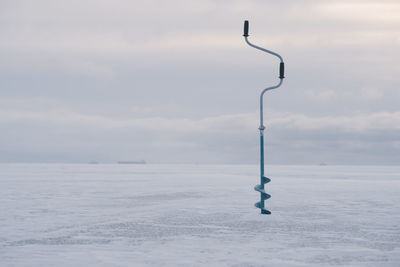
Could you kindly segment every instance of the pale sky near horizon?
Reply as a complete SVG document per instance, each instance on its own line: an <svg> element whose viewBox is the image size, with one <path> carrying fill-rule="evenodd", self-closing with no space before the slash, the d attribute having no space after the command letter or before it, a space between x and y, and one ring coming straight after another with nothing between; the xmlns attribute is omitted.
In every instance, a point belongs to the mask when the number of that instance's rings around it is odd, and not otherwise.
<svg viewBox="0 0 400 267"><path fill-rule="evenodd" d="M286 77L281 88L265 94L266 164L400 164L400 2L387 0L287 1L102 1L1 0L0 5L0 162L109 162L144 159L151 163L258 163L258 97L262 89L278 82L278 60L246 45L242 35L244 19L250 20L250 41L281 54L286 62Z"/></svg>

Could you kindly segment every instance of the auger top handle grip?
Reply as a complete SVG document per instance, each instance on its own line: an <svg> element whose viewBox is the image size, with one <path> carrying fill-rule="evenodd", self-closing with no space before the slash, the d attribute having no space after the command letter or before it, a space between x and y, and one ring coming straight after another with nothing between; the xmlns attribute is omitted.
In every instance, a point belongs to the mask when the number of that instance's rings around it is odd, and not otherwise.
<svg viewBox="0 0 400 267"><path fill-rule="evenodd" d="M244 37L248 37L249 36L248 33L249 27L249 23L246 19L244 22L244 34L243 35Z"/></svg>

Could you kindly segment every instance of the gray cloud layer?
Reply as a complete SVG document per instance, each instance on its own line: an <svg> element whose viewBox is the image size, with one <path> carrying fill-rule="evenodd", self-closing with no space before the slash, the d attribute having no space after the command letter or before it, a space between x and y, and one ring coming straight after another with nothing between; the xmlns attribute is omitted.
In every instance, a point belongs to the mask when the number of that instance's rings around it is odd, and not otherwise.
<svg viewBox="0 0 400 267"><path fill-rule="evenodd" d="M284 56L287 66L287 77L282 88L266 95L267 145L268 163L399 164L400 140L399 84L400 6L397 1L271 1L5 1L0 2L0 31L3 40L0 44L0 93L1 161L56 162L85 162L93 160L109 162L124 159L146 159L150 162L213 162L256 163L258 154L257 115L259 90L277 80L277 61L246 46L241 36L243 19L249 19L251 39L258 44L280 52Z"/></svg>

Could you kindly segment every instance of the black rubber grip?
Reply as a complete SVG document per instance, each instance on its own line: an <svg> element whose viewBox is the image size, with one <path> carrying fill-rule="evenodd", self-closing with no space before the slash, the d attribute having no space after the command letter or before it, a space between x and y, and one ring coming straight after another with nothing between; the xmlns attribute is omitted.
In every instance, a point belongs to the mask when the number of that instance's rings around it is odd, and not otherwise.
<svg viewBox="0 0 400 267"><path fill-rule="evenodd" d="M280 72L279 70L280 75L279 78L281 79L285 78L284 75L284 64L282 61L280 64L280 70L279 68Z"/></svg>
<svg viewBox="0 0 400 267"><path fill-rule="evenodd" d="M244 32L243 36L248 37L249 36L248 33L249 27L249 23L246 19L244 22Z"/></svg>

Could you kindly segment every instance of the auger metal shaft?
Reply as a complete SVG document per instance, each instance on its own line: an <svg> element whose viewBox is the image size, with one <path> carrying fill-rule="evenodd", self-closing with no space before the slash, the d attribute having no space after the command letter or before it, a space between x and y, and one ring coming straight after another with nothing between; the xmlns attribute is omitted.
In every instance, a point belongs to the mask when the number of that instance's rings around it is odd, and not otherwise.
<svg viewBox="0 0 400 267"><path fill-rule="evenodd" d="M271 180L264 175L264 131L265 127L263 123L263 97L266 92L273 89L280 87L283 81L284 75L284 63L282 57L276 53L253 44L248 41L248 31L249 25L248 21L244 21L244 33L243 35L247 44L252 47L267 53L274 55L280 59L279 74L280 72L279 78L280 80L278 84L274 86L265 88L261 93L260 98L260 124L259 128L260 134L260 184L254 187L255 190L260 193L260 202L255 203L255 207L259 208L261 210L261 214L271 214L271 212L265 208L265 200L269 199L271 196L265 192L265 184L270 182Z"/></svg>

